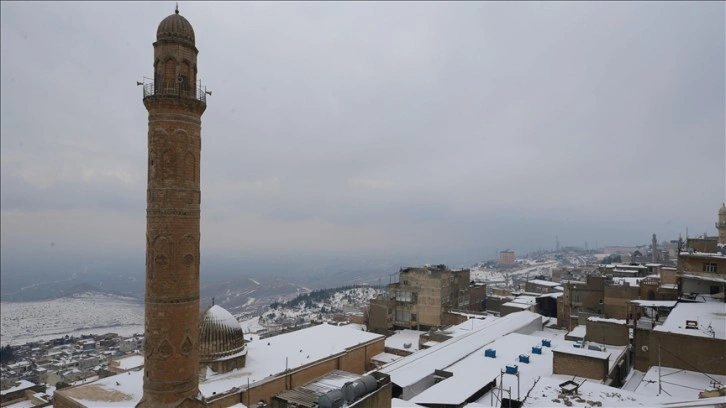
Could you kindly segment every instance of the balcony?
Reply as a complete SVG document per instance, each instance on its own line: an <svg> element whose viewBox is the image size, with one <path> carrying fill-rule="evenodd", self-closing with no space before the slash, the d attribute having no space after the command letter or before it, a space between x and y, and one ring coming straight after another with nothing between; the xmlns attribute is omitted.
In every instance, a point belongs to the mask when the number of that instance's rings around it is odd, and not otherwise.
<svg viewBox="0 0 726 408"><path fill-rule="evenodd" d="M143 83L143 98L155 96L177 96L185 98L192 98L206 104L206 96L212 92L206 92L206 88L202 88L201 81L197 82L196 86L190 86L182 82L166 83L162 80L156 82L152 81Z"/></svg>

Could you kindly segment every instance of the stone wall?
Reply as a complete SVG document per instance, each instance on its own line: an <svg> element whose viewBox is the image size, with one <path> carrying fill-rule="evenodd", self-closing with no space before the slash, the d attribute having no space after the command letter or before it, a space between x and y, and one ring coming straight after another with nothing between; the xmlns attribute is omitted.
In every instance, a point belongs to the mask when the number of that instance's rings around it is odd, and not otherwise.
<svg viewBox="0 0 726 408"><path fill-rule="evenodd" d="M557 350L553 350L553 374L559 374L570 375L602 381L606 380L608 376L608 360L579 355L558 352Z"/></svg>

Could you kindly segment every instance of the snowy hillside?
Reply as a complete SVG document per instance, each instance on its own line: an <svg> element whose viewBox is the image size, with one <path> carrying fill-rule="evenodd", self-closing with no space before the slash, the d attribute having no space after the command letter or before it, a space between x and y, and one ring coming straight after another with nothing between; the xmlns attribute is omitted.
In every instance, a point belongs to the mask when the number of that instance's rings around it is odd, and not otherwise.
<svg viewBox="0 0 726 408"><path fill-rule="evenodd" d="M303 294L285 303L276 302L269 306L261 315L248 318L249 316L238 315L239 318L244 319L241 323L245 333L255 333L262 334L281 330L281 328L307 324L311 319L324 320L332 319L335 314L347 312L356 312L363 313L370 299L381 290L370 287L357 287L353 288L338 288L313 291Z"/></svg>
<svg viewBox="0 0 726 408"><path fill-rule="evenodd" d="M144 312L143 306L137 299L93 292L86 292L63 298L32 302L0 302L1 311L0 318L0 340L2 344L21 344L31 341L46 340L67 335L118 333L123 336L143 332Z"/></svg>

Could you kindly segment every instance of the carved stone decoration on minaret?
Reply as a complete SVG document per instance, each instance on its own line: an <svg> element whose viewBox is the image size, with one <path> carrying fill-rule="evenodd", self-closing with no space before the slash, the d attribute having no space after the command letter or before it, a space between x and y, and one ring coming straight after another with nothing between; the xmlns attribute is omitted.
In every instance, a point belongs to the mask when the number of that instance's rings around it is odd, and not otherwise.
<svg viewBox="0 0 726 408"><path fill-rule="evenodd" d="M198 369L199 365L199 283L200 191L201 117L206 108L206 95L199 87L197 81L197 53L194 32L190 23L177 11L163 20L157 28L157 40L154 44L154 81L145 85L143 102L148 112L148 165L145 316L145 355L143 396L137 407L171 407L204 405L199 399Z"/></svg>

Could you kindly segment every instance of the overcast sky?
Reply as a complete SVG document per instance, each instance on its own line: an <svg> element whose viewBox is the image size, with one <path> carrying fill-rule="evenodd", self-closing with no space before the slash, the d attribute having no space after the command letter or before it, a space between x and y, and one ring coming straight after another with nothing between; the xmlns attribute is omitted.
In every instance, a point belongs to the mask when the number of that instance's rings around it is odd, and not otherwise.
<svg viewBox="0 0 726 408"><path fill-rule="evenodd" d="M508 3L502 2L423 3L181 2L180 11L195 28L200 80L213 92L202 120L202 259L296 256L412 257L426 262L460 264L494 257L496 249L554 249L556 235L563 245L594 246L646 243L655 232L661 240L676 239L680 233L715 235L714 223L726 191L725 6L723 2ZM136 80L151 76L157 24L174 10L174 3L118 2L1 2L1 247L4 274L34 260L74 257L129 255L143 267L145 238L147 115Z"/></svg>

